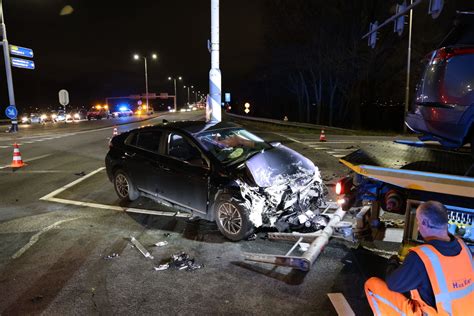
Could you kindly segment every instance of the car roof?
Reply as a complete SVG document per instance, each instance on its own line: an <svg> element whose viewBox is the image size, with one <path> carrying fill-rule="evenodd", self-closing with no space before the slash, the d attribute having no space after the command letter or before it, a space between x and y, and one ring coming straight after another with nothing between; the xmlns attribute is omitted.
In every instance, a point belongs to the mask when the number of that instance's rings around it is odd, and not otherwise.
<svg viewBox="0 0 474 316"><path fill-rule="evenodd" d="M184 131L189 134L194 135L206 131L216 131L220 130L227 129L241 128L241 126L234 123L228 122L222 122L214 123L216 122L194 121L163 121L165 122L152 126L143 127L142 130L150 129L163 128L174 130Z"/></svg>

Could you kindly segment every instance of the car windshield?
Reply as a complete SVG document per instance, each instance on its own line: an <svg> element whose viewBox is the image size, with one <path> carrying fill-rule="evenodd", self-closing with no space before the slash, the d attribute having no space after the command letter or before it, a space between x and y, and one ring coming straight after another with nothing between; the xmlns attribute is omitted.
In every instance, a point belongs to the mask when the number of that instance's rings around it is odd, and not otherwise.
<svg viewBox="0 0 474 316"><path fill-rule="evenodd" d="M273 147L257 136L243 129L226 129L224 130L210 131L199 133L196 137L201 144L213 155L220 161L225 164L232 163L242 160L244 160L263 150L272 148Z"/></svg>

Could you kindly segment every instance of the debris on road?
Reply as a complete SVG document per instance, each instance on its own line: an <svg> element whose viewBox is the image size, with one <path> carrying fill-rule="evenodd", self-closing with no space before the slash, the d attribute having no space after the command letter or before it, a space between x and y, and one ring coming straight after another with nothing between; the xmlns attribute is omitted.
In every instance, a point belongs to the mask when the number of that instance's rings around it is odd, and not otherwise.
<svg viewBox="0 0 474 316"><path fill-rule="evenodd" d="M247 239L249 241L253 241L257 239L257 235L254 233L250 235Z"/></svg>
<svg viewBox="0 0 474 316"><path fill-rule="evenodd" d="M171 233L164 233L165 234L163 234L165 238L166 236L166 238L171 236Z"/></svg>
<svg viewBox="0 0 474 316"><path fill-rule="evenodd" d="M74 173L74 175L79 176L81 177L86 175L87 174L83 171L82 171L78 173Z"/></svg>
<svg viewBox="0 0 474 316"><path fill-rule="evenodd" d="M166 264L162 264L157 267L154 267L154 270L157 271L161 271L169 269L170 266L167 262Z"/></svg>
<svg viewBox="0 0 474 316"><path fill-rule="evenodd" d="M203 265L195 263L195 259L190 257L189 255L184 252L183 252L175 254L173 256L172 254L170 262L168 263L169 267L179 270L193 271L198 269L202 269Z"/></svg>
<svg viewBox="0 0 474 316"><path fill-rule="evenodd" d="M131 241L136 248L142 253L144 257L152 259L154 259L154 258L146 249L135 237L131 236Z"/></svg>
<svg viewBox="0 0 474 316"><path fill-rule="evenodd" d="M108 255L104 257L105 260L109 260L120 256L119 255L118 253L113 253L110 255Z"/></svg>
<svg viewBox="0 0 474 316"><path fill-rule="evenodd" d="M154 246L158 247L162 247L168 245L168 242L166 241L162 241L155 243Z"/></svg>

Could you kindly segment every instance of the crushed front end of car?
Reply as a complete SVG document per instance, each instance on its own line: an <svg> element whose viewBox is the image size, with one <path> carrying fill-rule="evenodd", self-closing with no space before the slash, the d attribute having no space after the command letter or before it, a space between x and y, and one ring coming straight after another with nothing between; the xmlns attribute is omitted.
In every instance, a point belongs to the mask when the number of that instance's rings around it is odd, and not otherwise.
<svg viewBox="0 0 474 316"><path fill-rule="evenodd" d="M319 214L319 207L324 201L323 185L319 170L310 160L293 150L283 145L279 145L269 150L260 152L245 162L245 172L246 176L236 180L240 188L241 198L238 198L249 213L249 218L255 227L276 227L279 231L298 230L316 231L327 224L326 218Z"/></svg>

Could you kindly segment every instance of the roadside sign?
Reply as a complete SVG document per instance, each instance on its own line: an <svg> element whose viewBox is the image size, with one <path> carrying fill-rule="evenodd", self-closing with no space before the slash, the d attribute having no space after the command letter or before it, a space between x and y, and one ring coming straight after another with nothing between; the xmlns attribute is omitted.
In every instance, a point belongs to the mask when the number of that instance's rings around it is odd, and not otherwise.
<svg viewBox="0 0 474 316"><path fill-rule="evenodd" d="M15 106L11 105L7 107L5 111L6 116L10 119L14 119L17 118L18 112Z"/></svg>
<svg viewBox="0 0 474 316"><path fill-rule="evenodd" d="M33 58L34 54L32 49L18 46L14 45L10 45L10 53L14 55L24 57Z"/></svg>
<svg viewBox="0 0 474 316"><path fill-rule="evenodd" d="M231 94L229 93L225 93L225 102L231 102Z"/></svg>
<svg viewBox="0 0 474 316"><path fill-rule="evenodd" d="M163 99L167 99L168 97L168 93L160 93L159 98Z"/></svg>
<svg viewBox="0 0 474 316"><path fill-rule="evenodd" d="M33 61L19 58L12 57L11 60L12 66L19 68L27 69L31 69L31 70L35 69L35 64Z"/></svg>
<svg viewBox="0 0 474 316"><path fill-rule="evenodd" d="M64 106L68 105L69 103L69 95L67 90L62 89L62 90L59 91L59 103Z"/></svg>

